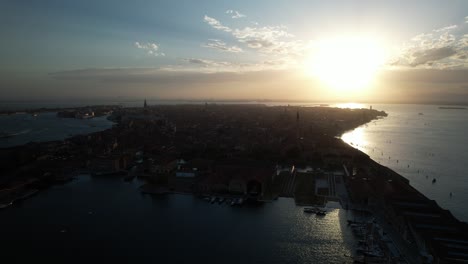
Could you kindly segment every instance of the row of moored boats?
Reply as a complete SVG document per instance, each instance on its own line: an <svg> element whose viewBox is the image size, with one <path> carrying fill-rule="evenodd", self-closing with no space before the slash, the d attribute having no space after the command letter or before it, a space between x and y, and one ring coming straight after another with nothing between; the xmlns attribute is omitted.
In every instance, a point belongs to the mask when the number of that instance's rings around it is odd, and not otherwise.
<svg viewBox="0 0 468 264"><path fill-rule="evenodd" d="M318 216L325 216L327 211L321 208L317 207L304 207L303 211L305 212L303 213L307 213L316 214Z"/></svg>
<svg viewBox="0 0 468 264"><path fill-rule="evenodd" d="M213 204L216 203L220 204L227 203L225 204L229 204L232 206L238 205L242 205L245 201L244 198L240 197L236 198L237 197L229 198L213 196L208 196L203 199Z"/></svg>

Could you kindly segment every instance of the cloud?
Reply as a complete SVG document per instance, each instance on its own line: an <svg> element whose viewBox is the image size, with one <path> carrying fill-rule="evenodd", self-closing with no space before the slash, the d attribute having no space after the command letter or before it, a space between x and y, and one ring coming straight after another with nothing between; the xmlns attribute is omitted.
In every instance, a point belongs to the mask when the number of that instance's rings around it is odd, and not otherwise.
<svg viewBox="0 0 468 264"><path fill-rule="evenodd" d="M419 51L416 51L416 52L412 54L412 60L410 64L412 67L417 66L423 64L429 63L433 63L434 61L438 61L456 54L456 51L451 47L444 47L440 48L437 48Z"/></svg>
<svg viewBox="0 0 468 264"><path fill-rule="evenodd" d="M263 27L246 27L242 29L235 29L232 33L235 38L240 42L246 44L249 48L257 50L262 53L289 56L299 56L304 53L306 46L302 41L294 39L294 35L287 32L285 27L281 26L265 26Z"/></svg>
<svg viewBox="0 0 468 264"><path fill-rule="evenodd" d="M243 18L241 17L246 17L246 15L242 14L237 11L233 10L228 10L224 13L229 14L231 14L231 17L234 19Z"/></svg>
<svg viewBox="0 0 468 264"><path fill-rule="evenodd" d="M82 69L56 72L48 74L55 80L68 81L82 81L102 83L116 83L120 84L125 83L144 83L161 85L166 84L176 87L180 84L188 85L190 86L194 83L200 83L204 84L229 82L238 81L249 83L249 80L261 78L264 81L272 80L272 75L279 79L278 75L287 74L292 74L291 72L283 70L275 70L251 71L240 73L236 71L219 71L211 72L193 71L188 69L180 70L176 70L161 68L91 68L87 69ZM190 59L186 59L191 63L209 65L214 62L204 60Z"/></svg>
<svg viewBox="0 0 468 264"><path fill-rule="evenodd" d="M265 71L286 70L291 69L291 65L288 60L283 59L271 60L261 62L249 63L243 63L223 61L217 61L204 59L194 58L186 58L181 61L188 63L184 65L169 66L162 69L169 71L188 72L211 73L231 72L238 73L243 73Z"/></svg>
<svg viewBox="0 0 468 264"><path fill-rule="evenodd" d="M214 28L223 31L230 32L237 41L244 44L249 48L254 49L262 53L275 55L290 56L290 57L303 55L306 48L306 45L301 41L295 39L295 36L287 31L286 27L282 26L265 26L261 27L257 26L251 27L246 27L238 29L234 29L223 26L218 20L205 15L204 20ZM223 47L214 43L210 45L214 48L224 49ZM232 9L227 11L233 11Z"/></svg>
<svg viewBox="0 0 468 264"><path fill-rule="evenodd" d="M452 25L438 29L434 30L434 32L438 32L449 31L453 29L455 29L459 26L455 25Z"/></svg>
<svg viewBox="0 0 468 264"><path fill-rule="evenodd" d="M458 84L468 84L468 69L405 69L400 70L390 70L386 71L381 74L382 81L386 82L395 83L417 83L440 84L449 84L453 83Z"/></svg>
<svg viewBox="0 0 468 264"><path fill-rule="evenodd" d="M156 43L150 43L150 42L143 44L139 42L135 42L134 45L136 47L145 51L148 55L157 56L165 56L165 53L159 51L159 45Z"/></svg>
<svg viewBox="0 0 468 264"><path fill-rule="evenodd" d="M204 21L210 25L214 28L218 30L221 30L226 32L230 32L232 31L231 28L228 27L223 25L217 20L214 18L210 17L206 15L204 17Z"/></svg>
<svg viewBox="0 0 468 264"><path fill-rule="evenodd" d="M203 47L215 49L225 52L239 53L244 51L240 47L234 46L229 46L224 42L220 40L216 39L210 39L209 42L201 46Z"/></svg>
<svg viewBox="0 0 468 264"><path fill-rule="evenodd" d="M423 68L432 69L453 69L468 68L467 56L468 54L468 25L460 24L462 25L452 25L433 30L430 32L417 35L403 45L399 53L394 59L390 61L389 65L399 67Z"/></svg>
<svg viewBox="0 0 468 264"><path fill-rule="evenodd" d="M195 64L200 65L204 67L223 67L232 65L232 63L228 62L220 61L216 61L203 59L191 58L185 58L187 59L183 59L183 60L192 64ZM185 70L183 69L182 69L183 72ZM188 70L189 69L184 69L186 70Z"/></svg>

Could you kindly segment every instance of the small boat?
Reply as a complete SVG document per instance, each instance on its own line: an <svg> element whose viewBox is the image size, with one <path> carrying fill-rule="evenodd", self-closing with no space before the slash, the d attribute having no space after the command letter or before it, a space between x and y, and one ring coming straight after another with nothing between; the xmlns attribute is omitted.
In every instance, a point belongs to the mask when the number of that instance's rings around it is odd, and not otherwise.
<svg viewBox="0 0 468 264"><path fill-rule="evenodd" d="M219 204L222 204L224 202L225 198L221 197L218 199Z"/></svg>
<svg viewBox="0 0 468 264"><path fill-rule="evenodd" d="M232 206L234 206L236 204L236 200L237 199L233 198L230 204Z"/></svg>
<svg viewBox="0 0 468 264"><path fill-rule="evenodd" d="M241 205L243 204L244 200L243 198L239 198L236 203L236 204Z"/></svg>
<svg viewBox="0 0 468 264"><path fill-rule="evenodd" d="M309 207L304 207L303 211L305 212L303 213L317 213L317 208Z"/></svg>
<svg viewBox="0 0 468 264"><path fill-rule="evenodd" d="M433 184L436 183L436 179L434 178L432 181Z"/></svg>
<svg viewBox="0 0 468 264"><path fill-rule="evenodd" d="M206 201L210 201L211 200L210 197L206 196L208 197L204 197L205 202Z"/></svg>
<svg viewBox="0 0 468 264"><path fill-rule="evenodd" d="M322 210L321 211L317 211L316 214L318 216L325 216L326 214L326 212Z"/></svg>
<svg viewBox="0 0 468 264"><path fill-rule="evenodd" d="M212 202L212 204L216 201L217 197L212 197L210 201L211 204Z"/></svg>

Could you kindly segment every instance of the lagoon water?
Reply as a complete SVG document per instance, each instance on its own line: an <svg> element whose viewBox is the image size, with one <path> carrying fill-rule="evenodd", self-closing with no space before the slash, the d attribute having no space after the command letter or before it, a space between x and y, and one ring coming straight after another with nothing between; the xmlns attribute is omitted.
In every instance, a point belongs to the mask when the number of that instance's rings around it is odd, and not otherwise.
<svg viewBox="0 0 468 264"><path fill-rule="evenodd" d="M351 219L350 212L334 208L324 217L304 213L301 207L296 207L292 198L281 198L276 201L257 206L232 207L226 204L211 204L199 198L189 195L180 195L154 196L141 194L137 187L142 184L137 181L129 183L121 179L97 178L81 175L73 182L60 186L54 186L19 204L0 212L0 221L2 240L2 259L15 259L15 263L20 263L30 260L38 261L45 260L66 263L86 263L101 259L108 263L118 262L135 263L159 262L166 263L352 263L348 256L354 252L355 239L345 219Z"/></svg>
<svg viewBox="0 0 468 264"><path fill-rule="evenodd" d="M86 134L104 130L112 127L113 122L107 120L107 116L98 117L90 119L85 119L63 118L57 117L56 112L44 112L37 115L39 116L34 116L30 114L23 113L25 114L4 115L0 116L0 133L13 134L14 136L10 137L0 138L0 148L8 147L25 144L29 142L36 142L58 140L62 140L68 137L80 134Z"/></svg>
<svg viewBox="0 0 468 264"><path fill-rule="evenodd" d="M429 198L435 200L442 208L450 210L454 216L463 221L468 222L468 109L439 109L439 105L373 105L374 109L386 111L389 115L382 119L369 123L343 135L342 139L346 142L366 153L377 162L394 170L410 180L410 184ZM367 104L362 107L369 107ZM431 182L436 179L435 183Z"/></svg>

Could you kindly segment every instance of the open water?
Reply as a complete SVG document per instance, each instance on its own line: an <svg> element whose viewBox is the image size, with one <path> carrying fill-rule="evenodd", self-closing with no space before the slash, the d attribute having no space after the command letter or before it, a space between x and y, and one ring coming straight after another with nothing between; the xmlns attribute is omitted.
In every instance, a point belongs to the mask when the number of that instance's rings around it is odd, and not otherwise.
<svg viewBox="0 0 468 264"><path fill-rule="evenodd" d="M439 105L373 105L374 109L387 111L388 116L360 127L343 135L342 140L366 153L374 160L392 169L410 180L410 184L429 198L435 200L442 208L450 210L454 216L463 221L468 222L468 109L439 109ZM369 107L367 104L362 107Z"/></svg>

